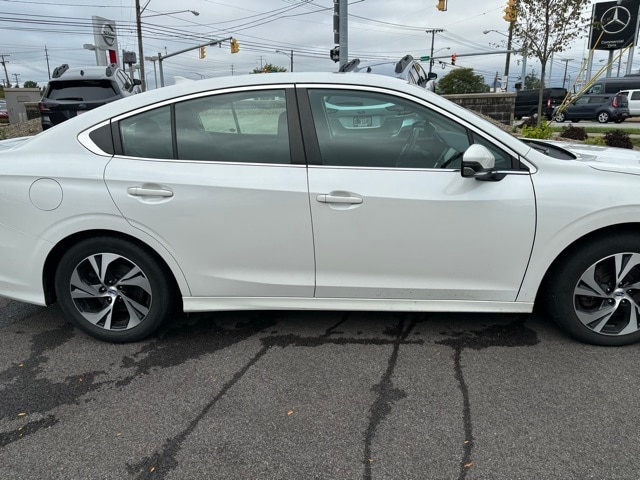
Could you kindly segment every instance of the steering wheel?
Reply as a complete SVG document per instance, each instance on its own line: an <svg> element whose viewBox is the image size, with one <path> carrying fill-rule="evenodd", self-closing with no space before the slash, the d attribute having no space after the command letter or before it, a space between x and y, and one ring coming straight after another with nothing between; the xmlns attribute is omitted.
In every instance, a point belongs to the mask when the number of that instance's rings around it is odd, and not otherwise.
<svg viewBox="0 0 640 480"><path fill-rule="evenodd" d="M401 152L396 161L396 167L402 167L402 163L406 160L408 156L414 149L420 136L420 132L422 131L422 125L416 125L412 130L405 146L403 147Z"/></svg>

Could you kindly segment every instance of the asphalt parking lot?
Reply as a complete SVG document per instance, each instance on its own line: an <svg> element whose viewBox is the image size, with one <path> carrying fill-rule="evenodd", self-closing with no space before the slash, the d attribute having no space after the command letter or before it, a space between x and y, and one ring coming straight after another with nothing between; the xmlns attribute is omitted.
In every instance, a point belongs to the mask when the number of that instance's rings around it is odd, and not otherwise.
<svg viewBox="0 0 640 480"><path fill-rule="evenodd" d="M79 332L62 318L57 308L34 307L0 298L0 477L4 479L369 479L639 479L639 402L638 347L608 348L585 346L566 337L542 316L378 313L364 312L242 312L209 314L178 318L152 340L126 345L100 343Z"/></svg>

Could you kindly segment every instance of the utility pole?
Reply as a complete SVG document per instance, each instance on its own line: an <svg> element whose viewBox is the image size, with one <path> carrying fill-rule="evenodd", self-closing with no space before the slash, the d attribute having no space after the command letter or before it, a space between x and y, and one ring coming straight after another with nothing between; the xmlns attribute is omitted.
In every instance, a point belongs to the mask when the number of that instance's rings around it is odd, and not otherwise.
<svg viewBox="0 0 640 480"><path fill-rule="evenodd" d="M506 62L505 63L504 75L502 83L502 89L506 92L508 87L508 83L510 64L510 54L512 47L513 30L514 26L514 22L512 21L509 26L507 46Z"/></svg>
<svg viewBox="0 0 640 480"><path fill-rule="evenodd" d="M569 61L573 61L573 59L562 59L561 61L565 62L565 67L563 81L562 88L565 88L565 84L567 77L567 71L568 63Z"/></svg>
<svg viewBox="0 0 640 480"><path fill-rule="evenodd" d="M138 45L138 61L140 68L141 91L144 92L146 91L146 84L144 66L144 59L142 39L141 11L140 4L140 0L136 0L135 5L137 37Z"/></svg>
<svg viewBox="0 0 640 480"><path fill-rule="evenodd" d="M231 74L233 77L234 73L234 65L232 62L231 67Z"/></svg>
<svg viewBox="0 0 640 480"><path fill-rule="evenodd" d="M290 54L290 72L293 72L293 61L294 63L293 56L293 49L291 49Z"/></svg>
<svg viewBox="0 0 640 480"><path fill-rule="evenodd" d="M10 87L10 83L8 74L6 66L6 63L8 63L8 61L5 61L5 56L7 57L11 56L9 55L0 54L0 58L2 59L0 62L2 65L4 69L5 77L6 81L5 86Z"/></svg>
<svg viewBox="0 0 640 480"><path fill-rule="evenodd" d="M431 33L432 37L431 42L430 59L429 68L429 72L427 73L432 73L432 69L434 64L433 56L434 52L434 46L435 34L438 33L445 31L442 29L429 29L424 32L429 33Z"/></svg>
<svg viewBox="0 0 640 480"><path fill-rule="evenodd" d="M51 77L49 61L48 51L46 45L45 46L45 54L47 65L48 74L48 78L51 79Z"/></svg>
<svg viewBox="0 0 640 480"><path fill-rule="evenodd" d="M11 74L15 77L16 83L16 87L14 88L18 88L19 87L19 83L18 76L20 76L20 74L14 73L15 74Z"/></svg>

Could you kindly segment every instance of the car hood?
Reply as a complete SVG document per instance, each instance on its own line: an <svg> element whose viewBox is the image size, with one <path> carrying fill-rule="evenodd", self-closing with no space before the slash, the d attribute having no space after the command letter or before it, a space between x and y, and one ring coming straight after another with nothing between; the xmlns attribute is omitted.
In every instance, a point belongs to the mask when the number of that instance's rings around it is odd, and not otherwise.
<svg viewBox="0 0 640 480"><path fill-rule="evenodd" d="M556 141L546 141L544 142L567 150L575 155L578 161L584 162L593 168L598 170L640 175L640 151L628 149L610 147L577 143Z"/></svg>
<svg viewBox="0 0 640 480"><path fill-rule="evenodd" d="M0 151L8 150L14 148L19 145L32 138L33 137L27 136L23 137L21 137L4 140L0 141Z"/></svg>

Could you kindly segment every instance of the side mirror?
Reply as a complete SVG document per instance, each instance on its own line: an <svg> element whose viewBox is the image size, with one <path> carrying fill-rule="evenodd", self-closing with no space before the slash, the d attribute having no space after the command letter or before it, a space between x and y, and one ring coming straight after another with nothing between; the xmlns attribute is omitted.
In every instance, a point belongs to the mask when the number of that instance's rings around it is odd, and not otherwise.
<svg viewBox="0 0 640 480"><path fill-rule="evenodd" d="M469 178L474 178L478 180L490 180L494 181L504 178L505 174L496 174L493 172L495 165L495 157L487 148L479 144L473 144L463 153L461 172L462 177Z"/></svg>

